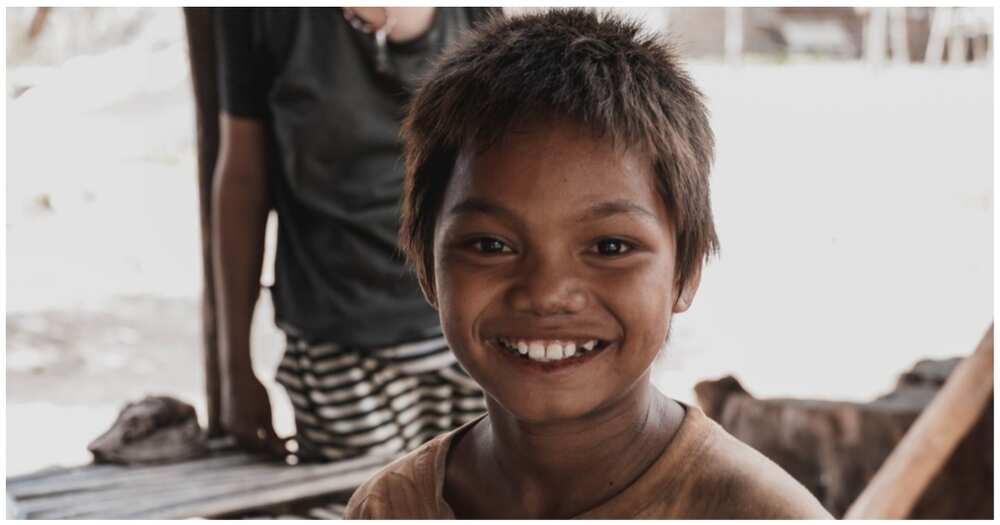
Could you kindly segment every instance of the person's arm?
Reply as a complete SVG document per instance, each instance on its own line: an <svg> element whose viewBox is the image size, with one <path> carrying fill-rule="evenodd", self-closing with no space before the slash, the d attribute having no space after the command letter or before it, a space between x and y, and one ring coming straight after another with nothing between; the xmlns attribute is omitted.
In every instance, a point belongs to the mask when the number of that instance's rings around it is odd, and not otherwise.
<svg viewBox="0 0 1000 525"><path fill-rule="evenodd" d="M265 131L261 121L224 114L220 117L220 150L215 173L212 198L213 262L218 325L221 379L221 416L223 428L235 437L242 447L283 455L285 447L273 432L268 392L253 373L250 351L250 335L253 313L259 294L266 224L271 205L267 169L267 145Z"/></svg>
<svg viewBox="0 0 1000 525"><path fill-rule="evenodd" d="M269 398L266 390L254 374L251 359L250 336L254 308L260 292L260 276L264 251L265 227L271 204L268 168L269 153L266 126L266 80L253 37L254 12L248 9L224 8L215 12L219 71L220 119L220 148L214 176L212 199L213 268L218 324L222 426L246 449L284 455L284 447L273 431Z"/></svg>

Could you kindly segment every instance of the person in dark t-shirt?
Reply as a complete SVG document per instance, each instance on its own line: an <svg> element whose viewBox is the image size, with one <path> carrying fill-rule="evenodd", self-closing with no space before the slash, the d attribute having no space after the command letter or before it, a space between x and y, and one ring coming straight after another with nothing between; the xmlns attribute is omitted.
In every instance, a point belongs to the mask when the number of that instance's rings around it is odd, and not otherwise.
<svg viewBox="0 0 1000 525"><path fill-rule="evenodd" d="M286 335L288 345L276 376L294 404L299 457L334 460L363 455L411 450L437 434L473 420L485 409L480 389L455 360L441 334L437 313L427 305L398 248L399 204L403 174L399 128L405 106L422 73L441 50L475 24L500 12L493 8L346 8L221 9L216 13L221 109L221 143L213 197L214 268L219 317L223 425L245 448L284 455L284 445L273 431L268 394L252 371L249 346L251 318L259 291L266 219L272 207L278 214L278 236L272 292L277 324Z"/></svg>

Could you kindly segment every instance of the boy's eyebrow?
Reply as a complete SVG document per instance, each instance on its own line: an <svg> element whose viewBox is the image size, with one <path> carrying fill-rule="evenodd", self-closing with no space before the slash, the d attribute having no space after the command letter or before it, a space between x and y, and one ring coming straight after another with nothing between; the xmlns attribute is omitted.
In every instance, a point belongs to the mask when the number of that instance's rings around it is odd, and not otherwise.
<svg viewBox="0 0 1000 525"><path fill-rule="evenodd" d="M620 214L634 215L642 219L658 222L658 218L655 213L627 199L619 199L599 202L589 206L577 219L581 221L594 221ZM454 205L448 210L448 214L455 215L474 213L481 213L498 216L516 222L516 217L509 209L480 198L470 197Z"/></svg>
<svg viewBox="0 0 1000 525"><path fill-rule="evenodd" d="M655 213L633 202L626 199L619 199L599 202L594 204L589 207L580 215L580 219L593 221L619 214L627 214L636 216L642 219L658 222L660 220Z"/></svg>
<svg viewBox="0 0 1000 525"><path fill-rule="evenodd" d="M514 214L508 209L480 198L475 197L471 197L461 201L453 206L448 210L448 214L455 215L460 215L472 213L482 213L492 215L497 215L510 220L515 220Z"/></svg>

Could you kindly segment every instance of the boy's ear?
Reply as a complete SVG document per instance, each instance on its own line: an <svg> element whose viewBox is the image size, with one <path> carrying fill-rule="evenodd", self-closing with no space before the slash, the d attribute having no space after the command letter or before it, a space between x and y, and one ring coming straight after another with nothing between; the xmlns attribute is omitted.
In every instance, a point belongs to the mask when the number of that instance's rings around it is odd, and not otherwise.
<svg viewBox="0 0 1000 525"><path fill-rule="evenodd" d="M698 264L688 277L684 285L678 294L673 307L673 313L682 313L689 309L693 301L700 284L702 264Z"/></svg>

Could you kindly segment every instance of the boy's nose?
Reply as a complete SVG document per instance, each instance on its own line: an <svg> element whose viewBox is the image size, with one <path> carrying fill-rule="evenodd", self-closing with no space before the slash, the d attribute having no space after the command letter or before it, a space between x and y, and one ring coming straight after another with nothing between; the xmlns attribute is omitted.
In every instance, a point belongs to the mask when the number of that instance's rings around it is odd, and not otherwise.
<svg viewBox="0 0 1000 525"><path fill-rule="evenodd" d="M577 313L585 309L587 301L587 295L578 279L572 275L564 262L541 262L528 269L523 279L512 289L509 297L511 305L514 310L540 316L556 315Z"/></svg>

